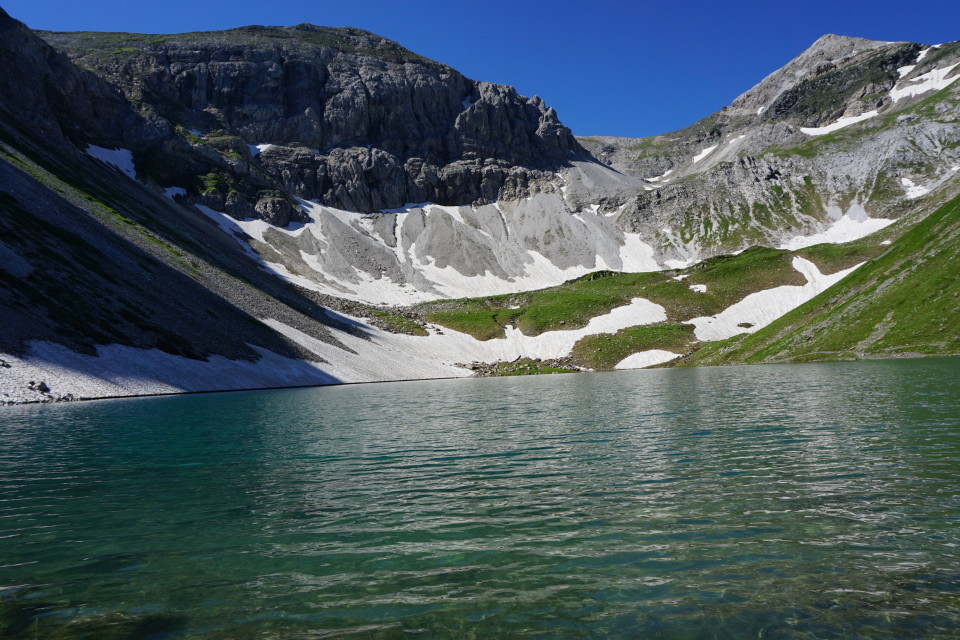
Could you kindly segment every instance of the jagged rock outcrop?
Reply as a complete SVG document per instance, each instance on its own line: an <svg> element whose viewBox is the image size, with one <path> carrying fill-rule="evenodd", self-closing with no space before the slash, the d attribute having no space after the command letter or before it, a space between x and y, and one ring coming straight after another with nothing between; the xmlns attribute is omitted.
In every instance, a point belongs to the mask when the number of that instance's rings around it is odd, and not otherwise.
<svg viewBox="0 0 960 640"><path fill-rule="evenodd" d="M232 190L252 205L261 200L264 176L294 195L349 210L372 211L425 201L449 204L516 198L553 189L553 173L571 159L587 155L571 133L539 98L526 99L510 87L471 80L450 68L417 55L383 38L355 29L301 25L294 27L247 27L228 31L159 36L116 34L41 32L42 36L81 64L97 70L143 111L171 123L200 155L210 146L224 156L214 169L227 173L231 179L223 197ZM213 191L195 178L205 170L195 165L184 171L180 162L159 162L156 157L142 164L145 176L164 186L178 185L199 193ZM165 150L168 156L190 155L180 143ZM274 145L266 151L248 151L247 145Z"/></svg>

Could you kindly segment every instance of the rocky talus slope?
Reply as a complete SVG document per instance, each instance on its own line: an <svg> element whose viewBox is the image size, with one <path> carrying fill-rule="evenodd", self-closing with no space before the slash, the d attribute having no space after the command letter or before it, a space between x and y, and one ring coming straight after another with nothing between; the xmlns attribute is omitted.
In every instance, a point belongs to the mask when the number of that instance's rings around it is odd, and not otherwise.
<svg viewBox="0 0 960 640"><path fill-rule="evenodd" d="M724 109L681 131L646 139L575 138L546 104L501 85L478 82L366 31L305 25L169 35L33 32L0 11L0 325L0 402L516 372L638 367L670 362L762 360L955 352L955 340L926 341L923 348L899 350L887 343L907 344L909 323L886 315L856 336L857 349L835 341L809 352L790 345L750 350L782 314L841 286L850 309L872 309L895 287L876 271L892 254L930 267L895 280L903 292L919 288L919 278L956 277L956 267L937 246L949 246L952 227L932 226L945 209L926 217L960 190L959 44L930 46L827 36ZM846 287L858 273L872 274L869 286ZM934 287L928 297L943 301L952 289Z"/></svg>

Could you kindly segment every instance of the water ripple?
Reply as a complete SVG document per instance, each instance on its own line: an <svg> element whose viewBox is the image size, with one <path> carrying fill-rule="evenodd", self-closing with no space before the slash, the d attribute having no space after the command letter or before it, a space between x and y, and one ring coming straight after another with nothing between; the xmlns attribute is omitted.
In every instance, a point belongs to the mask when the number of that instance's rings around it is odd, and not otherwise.
<svg viewBox="0 0 960 640"><path fill-rule="evenodd" d="M960 398L952 387L960 361L938 360L689 370L392 384L5 409L0 447L0 636L20 639L66 637L236 638L409 637L811 638L954 637L960 634L960 488L958 484Z"/></svg>

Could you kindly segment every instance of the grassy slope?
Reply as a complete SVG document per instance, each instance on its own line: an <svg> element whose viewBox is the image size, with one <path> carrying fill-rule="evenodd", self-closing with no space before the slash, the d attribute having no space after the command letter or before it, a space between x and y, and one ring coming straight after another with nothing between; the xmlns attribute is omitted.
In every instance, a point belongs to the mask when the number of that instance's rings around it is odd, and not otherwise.
<svg viewBox="0 0 960 640"><path fill-rule="evenodd" d="M960 262L957 258L960 247L960 199L958 195L909 230L883 253L827 291L754 334L707 345L684 364L713 364L781 362L839 359L871 358L960 353Z"/></svg>
<svg viewBox="0 0 960 640"><path fill-rule="evenodd" d="M878 236L842 245L820 245L793 252L766 248L753 248L736 255L718 256L683 270L651 273L596 272L557 286L531 292L479 298L427 303L417 306L416 311L426 320L485 340L503 337L505 326L514 325L527 335L538 335L546 331L575 329L585 326L592 317L604 314L640 296L665 307L668 318L666 323L628 328L613 334L602 334L585 337L576 344L571 354L575 365L597 369L608 369L630 354L651 349L664 349L682 353L693 350L693 327L681 323L692 318L715 314L752 293L781 285L801 285L806 281L792 266L793 256L800 256L811 260L825 273L832 273L864 261L882 250ZM706 284L707 293L694 292L690 289L691 284ZM672 278L679 273L687 275L681 282Z"/></svg>

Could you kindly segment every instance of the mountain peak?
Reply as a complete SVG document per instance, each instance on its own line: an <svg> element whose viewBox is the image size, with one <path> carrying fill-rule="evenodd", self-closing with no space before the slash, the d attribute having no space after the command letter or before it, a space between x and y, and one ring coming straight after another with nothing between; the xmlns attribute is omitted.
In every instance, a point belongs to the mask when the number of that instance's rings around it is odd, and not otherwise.
<svg viewBox="0 0 960 640"><path fill-rule="evenodd" d="M829 33L820 37L796 59L800 60L807 56L815 55L833 59L846 57L860 51L879 48L893 43L889 42L872 40L858 37L846 36Z"/></svg>
<svg viewBox="0 0 960 640"><path fill-rule="evenodd" d="M825 34L819 38L798 56L783 67L773 72L752 88L735 99L731 105L734 112L744 115L759 115L782 94L806 79L811 77L824 69L832 67L867 51L908 44L904 42L897 43L833 34Z"/></svg>

